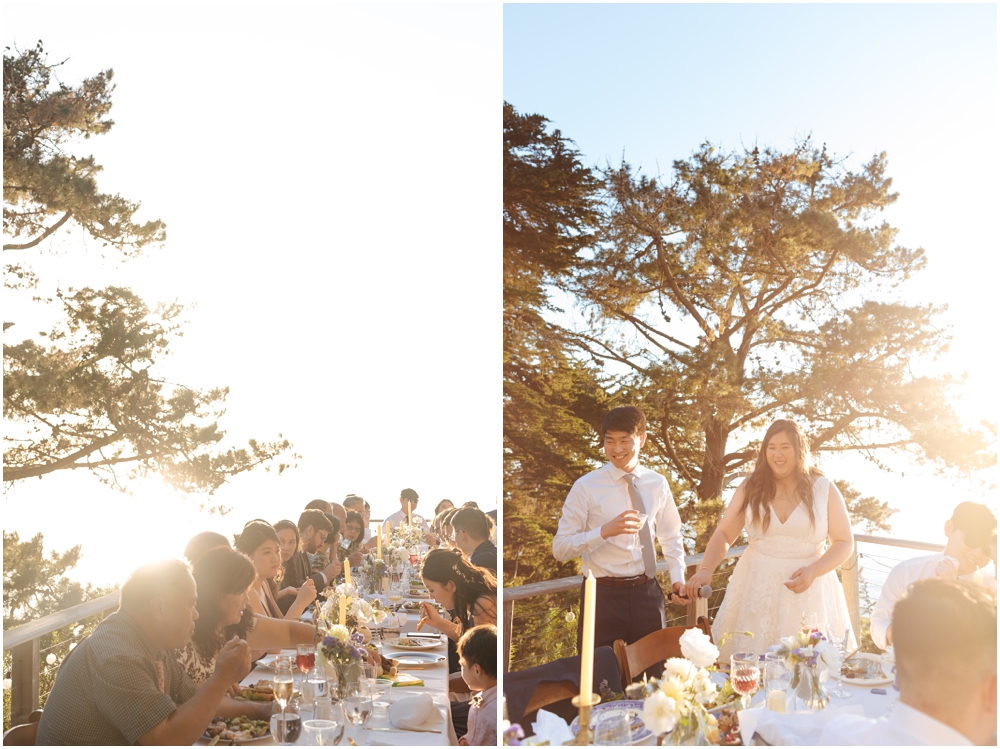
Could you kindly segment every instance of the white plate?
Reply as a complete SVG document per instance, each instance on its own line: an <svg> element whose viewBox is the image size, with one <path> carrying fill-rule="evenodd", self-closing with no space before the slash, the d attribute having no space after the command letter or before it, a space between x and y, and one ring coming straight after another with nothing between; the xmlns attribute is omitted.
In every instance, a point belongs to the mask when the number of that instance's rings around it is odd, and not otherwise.
<svg viewBox="0 0 1000 749"><path fill-rule="evenodd" d="M384 641L384 646L388 648L393 648L412 651L431 650L439 647L444 644L441 639L437 638L410 637L408 638L389 638ZM420 644L404 644L399 641L403 639L412 640Z"/></svg>
<svg viewBox="0 0 1000 749"><path fill-rule="evenodd" d="M386 653L385 657L397 660L400 667L411 666L419 666L446 662L447 656L443 655L419 652L412 652L410 653Z"/></svg>
<svg viewBox="0 0 1000 749"><path fill-rule="evenodd" d="M645 727L639 717L642 710L643 702L636 700L621 700L597 705L592 709L591 726L592 730L602 715L611 713L624 712L628 714L632 728L632 741L633 745L643 741L653 735ZM575 737L580 731L578 716L574 718L569 728Z"/></svg>
<svg viewBox="0 0 1000 749"><path fill-rule="evenodd" d="M278 656L272 655L265 655L257 661L256 668L260 668L273 671L275 668L275 661Z"/></svg>
<svg viewBox="0 0 1000 749"><path fill-rule="evenodd" d="M893 683L895 677L889 676L885 676L881 678L868 679L862 678L843 678L843 683L858 686L879 686ZM850 658L850 661L863 660L867 660L882 663L882 658L878 655L867 653L858 653ZM835 682L835 678L831 673L831 682ZM888 667L883 664L883 670Z"/></svg>
<svg viewBox="0 0 1000 749"><path fill-rule="evenodd" d="M410 598L424 599L428 599L430 598L429 594L425 591L411 589L409 595Z"/></svg>

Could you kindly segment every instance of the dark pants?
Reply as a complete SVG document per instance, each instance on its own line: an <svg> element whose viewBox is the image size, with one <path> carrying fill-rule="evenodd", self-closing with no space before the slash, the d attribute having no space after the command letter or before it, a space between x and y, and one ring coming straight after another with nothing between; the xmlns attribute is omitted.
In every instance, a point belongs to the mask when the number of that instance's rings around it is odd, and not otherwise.
<svg viewBox="0 0 1000 749"><path fill-rule="evenodd" d="M665 615L665 600L663 592L656 580L648 580L641 585L629 588L598 584L596 588L595 633L595 647L612 646L615 640L622 639L628 644L635 643L643 637L664 627ZM582 638L584 585L581 589L581 615L578 622L578 652ZM662 666L653 666L645 673L658 678L662 675Z"/></svg>

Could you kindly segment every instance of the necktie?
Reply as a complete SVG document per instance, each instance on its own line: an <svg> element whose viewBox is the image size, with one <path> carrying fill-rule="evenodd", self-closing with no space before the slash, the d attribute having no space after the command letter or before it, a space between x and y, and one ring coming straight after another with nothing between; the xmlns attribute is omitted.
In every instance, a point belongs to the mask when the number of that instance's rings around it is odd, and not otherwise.
<svg viewBox="0 0 1000 749"><path fill-rule="evenodd" d="M651 536L649 519L646 520L639 532L639 536L646 576L651 579L655 579L656 575L655 554ZM642 514L646 514L646 510L634 484L635 475L626 473L623 477L626 482L633 509Z"/></svg>

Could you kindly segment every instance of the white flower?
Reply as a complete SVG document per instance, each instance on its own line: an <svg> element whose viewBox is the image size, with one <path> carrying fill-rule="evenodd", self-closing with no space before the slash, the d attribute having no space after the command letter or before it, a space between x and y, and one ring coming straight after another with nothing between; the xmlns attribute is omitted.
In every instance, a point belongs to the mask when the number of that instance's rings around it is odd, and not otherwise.
<svg viewBox="0 0 1000 749"><path fill-rule="evenodd" d="M715 702L717 695L717 690L716 686L712 681L708 672L700 668L695 677L694 682L695 698L698 703L705 705L710 704Z"/></svg>
<svg viewBox="0 0 1000 749"><path fill-rule="evenodd" d="M354 584L342 583L336 587L334 592L336 597L343 596L349 598L357 597L357 589Z"/></svg>
<svg viewBox="0 0 1000 749"><path fill-rule="evenodd" d="M55 654L51 653L49 653L46 657L46 662L48 665L52 665L56 662L56 658Z"/></svg>
<svg viewBox="0 0 1000 749"><path fill-rule="evenodd" d="M816 645L815 649L820 659L830 668L831 672L835 673L839 672L841 657L839 650L826 640L822 640Z"/></svg>
<svg viewBox="0 0 1000 749"><path fill-rule="evenodd" d="M679 642L683 655L698 668L707 668L715 663L719 656L719 650L712 642L709 636L696 627L685 631Z"/></svg>
<svg viewBox="0 0 1000 749"><path fill-rule="evenodd" d="M350 633L346 627L338 624L332 626L327 634L343 643L348 641Z"/></svg>
<svg viewBox="0 0 1000 749"><path fill-rule="evenodd" d="M685 679L674 676L665 677L659 682L659 691L672 700L673 704L673 708L678 716L686 715L691 710L691 695L689 689L689 685Z"/></svg>
<svg viewBox="0 0 1000 749"><path fill-rule="evenodd" d="M677 722L676 705L675 700L667 696L661 691L657 690L647 697L643 705L641 718L646 729L655 735L662 735L672 731Z"/></svg>
<svg viewBox="0 0 1000 749"><path fill-rule="evenodd" d="M387 618L388 614L385 610L381 609L374 609L372 614L372 618L376 624L380 624Z"/></svg>
<svg viewBox="0 0 1000 749"><path fill-rule="evenodd" d="M668 658L665 664L663 675L663 679L674 678L684 681L688 681L693 677L696 670L694 665L689 661L683 658Z"/></svg>

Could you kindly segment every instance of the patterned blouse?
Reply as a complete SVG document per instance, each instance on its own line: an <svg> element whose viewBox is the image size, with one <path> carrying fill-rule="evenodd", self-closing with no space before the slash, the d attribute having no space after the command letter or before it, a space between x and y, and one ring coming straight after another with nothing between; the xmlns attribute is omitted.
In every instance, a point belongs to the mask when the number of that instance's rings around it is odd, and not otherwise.
<svg viewBox="0 0 1000 749"><path fill-rule="evenodd" d="M213 654L211 658L206 658L200 654L193 642L189 641L183 649L174 651L177 655L177 659L183 669L196 685L200 688L214 672L216 663L217 652Z"/></svg>

